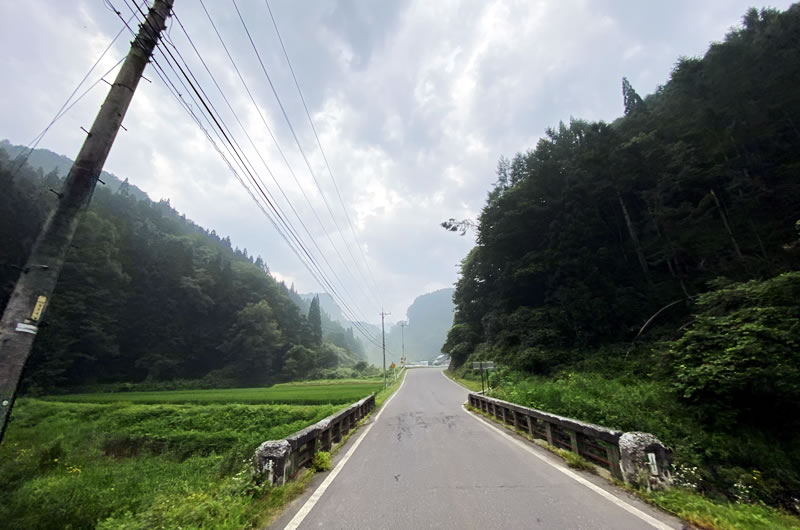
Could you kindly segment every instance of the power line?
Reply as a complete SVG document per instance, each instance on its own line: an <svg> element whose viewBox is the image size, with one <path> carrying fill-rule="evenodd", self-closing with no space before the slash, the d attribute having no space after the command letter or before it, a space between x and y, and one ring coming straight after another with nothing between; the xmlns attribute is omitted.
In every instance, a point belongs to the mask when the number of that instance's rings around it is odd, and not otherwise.
<svg viewBox="0 0 800 530"><path fill-rule="evenodd" d="M338 303L342 305L342 310L349 318L353 318L351 310L320 270L318 265L298 240L294 245L284 231L290 232L297 239L296 233L292 232L291 226L283 219L271 200L267 197L268 193L254 182L270 207L278 218L277 222L270 213L265 210L263 205L253 193L218 146L189 105L184 99L173 83L157 62L153 62L162 71L158 74L164 83L173 86L171 91L185 110L190 114L223 159L226 164L259 207L272 223L275 229L319 283L330 291L332 295L336 298ZM373 344L378 345L377 340L359 325L354 323L355 327ZM237 158L241 156L232 145L226 147L231 154ZM246 173L250 173L241 157L238 164ZM296 246L300 246L307 256L305 260ZM224 142L217 131L211 126L220 141ZM306 260L310 260L315 267L309 265ZM285 227L281 229L280 220ZM207 123L211 124L206 116ZM252 175L248 176L253 180ZM319 269L315 272L314 268Z"/></svg>
<svg viewBox="0 0 800 530"><path fill-rule="evenodd" d="M107 75L111 72L124 61L127 55L121 59L99 79L94 83L85 91L70 105L72 99L100 62L105 56L128 26L127 25L133 17L132 15L121 29L117 33L73 90L52 119L48 124L26 147L26 152L18 165L12 171L12 177L24 166L35 149L53 125L62 117Z"/></svg>
<svg viewBox="0 0 800 530"><path fill-rule="evenodd" d="M377 285L353 225L344 203L329 163L307 105L282 38L268 0L264 0L277 36L291 73L294 83L303 105L305 112L326 166L341 206L344 213L352 234L360 253L374 288L377 290Z"/></svg>
<svg viewBox="0 0 800 530"><path fill-rule="evenodd" d="M242 185L293 251L320 284L326 287L342 306L342 310L353 322L353 326L357 329L373 344L378 345L377 341L363 326L345 300L336 290L324 274L318 264L305 247L291 226L274 203L274 199L270 200L269 194L259 184L247 166L253 167L245 155L239 153L240 147L230 133L230 130L221 118L214 115L217 111L210 102L206 103L203 96L207 96L202 88L197 88L194 83L199 83L184 60L184 64L189 73L187 74L169 50L158 49L172 71L176 75L189 96L195 103L218 139L224 144L231 155L238 159L237 165L247 174L274 213L279 222L270 215L249 188L202 124L188 103L183 98L180 92L155 58L153 62L157 69L157 73L169 90L200 128L237 179ZM296 244L307 257L307 261L280 227L281 223L295 240ZM180 76L186 80L195 95L193 96ZM209 115L215 124L208 120ZM176 65L181 75L175 69Z"/></svg>
<svg viewBox="0 0 800 530"><path fill-rule="evenodd" d="M333 221L339 235L343 243L353 262L357 261L350 250L350 246L344 238L342 231L319 183L291 122L269 74L254 42L251 34L235 0L231 0L234 6L250 43L255 53L262 70L281 110L283 116L289 128L293 138L308 169L314 183ZM374 293L369 292L375 297ZM379 303L376 297L375 301Z"/></svg>
<svg viewBox="0 0 800 530"><path fill-rule="evenodd" d="M356 279L357 285L362 285L349 268L341 254L331 238L304 189L273 132L266 120L255 98L222 36L204 2L200 0L200 3L223 49L256 111L261 121L273 142L294 181L324 234L346 271ZM260 151L256 150L260 157Z"/></svg>
<svg viewBox="0 0 800 530"><path fill-rule="evenodd" d="M289 222L288 227L289 227L293 237L297 240L298 244L301 246L303 250L308 256L312 261L319 271L321 275L323 273L323 277L327 284L327 288L331 290L332 294L336 294L336 290L335 289L328 279L324 276L324 274L318 264L308 252L308 251L302 243L299 237L296 233L296 231L292 231L291 229L291 225ZM346 288L342 282L338 278L338 276L328 262L324 255L316 244L316 243L310 233L306 227L306 230L309 235L309 237L312 237L312 243L314 243L316 247L331 270L331 271L337 279L342 285L345 291L345 293L349 295ZM355 315L355 311L354 313L347 303L345 298L340 296L341 297L339 297L341 301L339 303L343 306L343 310L349 310L351 314L347 316L355 321L353 322L357 322L357 316L351 316L351 315ZM228 104L237 120L242 127L246 135L247 135L246 129L244 129L244 128L233 110L230 106L230 104L223 92L216 81L216 80L213 79L213 75L211 75L212 79L217 87L220 91L227 104ZM192 77L195 81L195 82L199 83L193 73L191 73L191 70L186 63L182 56L173 43L172 45L181 58L181 59ZM279 188L287 201L291 205L282 189L275 179L274 176L266 163L263 159L263 157L262 156L262 161L272 177L276 184ZM230 129L224 123L224 119L223 121L220 116L220 120L230 136L232 136L232 133L230 133ZM244 166L240 165L249 175L250 172L244 164ZM298 214L298 219L303 225L305 229L305 225L302 220ZM207 97L204 90L200 86L200 90L203 94L203 95ZM251 168L255 171L255 169L248 159L247 163L248 162ZM239 149L242 149L234 139L234 143L236 143L236 147ZM219 114L214 107L213 104L210 104L213 110ZM168 49L167 51L173 59L174 61L174 57ZM318 277L317 280L318 281L323 285L325 285ZM191 79L190 81L187 76L187 81L191 84L192 84ZM199 56L199 57L204 64L205 67L205 62L203 61L201 56ZM198 93L198 99L199 97L202 101L202 97ZM242 158L240 157L242 156L237 153L236 154L237 157ZM292 208L296 215L297 215L297 211ZM248 134L248 137L252 144L252 139L250 139ZM185 74L181 68L181 72L185 75ZM284 220L284 225L288 223ZM251 179L252 181L252 174L250 174ZM363 331L361 332L367 334L365 333L367 332ZM257 152L259 155L260 158L260 153ZM246 158L247 158L245 154L244 156ZM177 66L180 68L180 65ZM195 51L197 51L196 49L195 47ZM184 84L184 88L186 88L185 86ZM262 184L263 186L263 182L262 180ZM258 184L256 184L259 188ZM183 84L182 80L181 83ZM169 59L166 60L169 61ZM177 21L177 16L176 19ZM187 36L188 38L188 33ZM162 53L163 55L163 50Z"/></svg>
<svg viewBox="0 0 800 530"><path fill-rule="evenodd" d="M186 29L176 14L174 14L175 19L178 23L198 58L243 132L264 166L286 202L305 231L311 242L317 250L330 271L348 295L347 289L321 249L305 223L288 197L256 145L219 84L188 33ZM171 45L188 69L188 65L178 49L172 42ZM195 82L199 83L192 73Z"/></svg>

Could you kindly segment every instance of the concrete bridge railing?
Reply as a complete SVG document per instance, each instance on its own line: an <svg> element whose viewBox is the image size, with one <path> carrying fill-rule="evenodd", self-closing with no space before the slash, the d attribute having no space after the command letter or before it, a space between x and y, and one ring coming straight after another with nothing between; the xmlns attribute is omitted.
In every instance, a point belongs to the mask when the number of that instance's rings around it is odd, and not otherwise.
<svg viewBox="0 0 800 530"><path fill-rule="evenodd" d="M281 485L294 476L300 469L309 465L317 451L329 451L333 445L337 443L365 417L375 408L375 395L373 394L316 423L281 440L264 441L258 448L253 457L253 463L256 475L274 485Z"/></svg>
<svg viewBox="0 0 800 530"><path fill-rule="evenodd" d="M470 405L493 417L499 422L526 432L533 438L545 440L550 445L576 453L590 462L609 471L613 477L631 484L652 489L671 486L671 453L653 434L633 432L628 433L534 409L471 392L468 399Z"/></svg>

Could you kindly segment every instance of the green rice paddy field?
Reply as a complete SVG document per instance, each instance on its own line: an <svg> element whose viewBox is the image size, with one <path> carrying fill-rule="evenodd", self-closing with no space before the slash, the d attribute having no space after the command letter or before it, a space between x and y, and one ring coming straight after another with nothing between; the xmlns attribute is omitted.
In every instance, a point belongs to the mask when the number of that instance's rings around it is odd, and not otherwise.
<svg viewBox="0 0 800 530"><path fill-rule="evenodd" d="M351 403L381 389L383 383L375 381L350 381L348 382L326 382L322 383L308 382L280 384L263 388L249 388L131 392L72 394L44 397L49 401L95 403L126 402L147 404L170 403L199 403L282 404L301 404L305 405L328 404L344 404Z"/></svg>
<svg viewBox="0 0 800 530"><path fill-rule="evenodd" d="M248 460L257 446L265 440L278 439L305 427L382 387L379 382L341 382L282 384L267 388L80 394L18 400L0 450L0 527L33 529L58 528L144 529L155 528L246 528L262 526L273 511L302 486L294 484L268 490L254 482Z"/></svg>

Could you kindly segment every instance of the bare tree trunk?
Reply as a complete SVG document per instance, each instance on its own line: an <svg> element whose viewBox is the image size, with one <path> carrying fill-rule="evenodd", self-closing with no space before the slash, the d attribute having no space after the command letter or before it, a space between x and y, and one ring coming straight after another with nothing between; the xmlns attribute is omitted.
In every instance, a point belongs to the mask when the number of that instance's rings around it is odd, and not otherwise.
<svg viewBox="0 0 800 530"><path fill-rule="evenodd" d="M750 225L753 232L756 237L762 255L765 260L769 259L761 238L754 223L750 219Z"/></svg>
<svg viewBox="0 0 800 530"><path fill-rule="evenodd" d="M617 191L618 200L622 210L630 236L632 240L643 272L648 283L651 283L647 262L644 255L637 235L634 228L626 206L620 193Z"/></svg>
<svg viewBox="0 0 800 530"><path fill-rule="evenodd" d="M681 288L688 301L691 297L680 274L680 267L676 257L676 253L672 241L666 232L666 228L662 233L658 220L658 212L648 206L648 211L652 218L657 233L659 237L666 241L666 246L668 251L667 260L667 265L670 272L673 277L678 279Z"/></svg>
<svg viewBox="0 0 800 530"><path fill-rule="evenodd" d="M733 234L727 219L727 217L722 207L721 203L713 189L711 189L710 192L717 206L719 212L721 216L724 226L729 236L735 251L739 259L743 261L744 259L743 255L737 242Z"/></svg>

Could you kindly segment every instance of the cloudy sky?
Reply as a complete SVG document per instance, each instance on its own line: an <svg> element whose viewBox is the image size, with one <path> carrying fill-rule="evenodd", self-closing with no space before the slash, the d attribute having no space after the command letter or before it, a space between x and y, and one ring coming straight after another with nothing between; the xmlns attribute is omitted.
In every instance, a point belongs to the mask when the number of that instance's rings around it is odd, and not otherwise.
<svg viewBox="0 0 800 530"><path fill-rule="evenodd" d="M239 78L199 0L175 0L175 11L231 106L232 113L178 24L169 31L169 40L182 57L238 143L243 154L327 276L360 319L376 322L381 305L398 321L416 295L455 283L458 265L474 240L445 232L438 224L446 218L475 218L485 200L498 158L532 147L545 128L573 117L609 121L622 114L621 77L626 75L642 96L665 82L677 57L702 55L711 41L720 40L751 4L750 0L677 0L669 2L622 0L538 0L516 1L272 0L270 4L337 185L338 194L318 147L263 0L236 0L239 9L296 134L296 143L231 0L205 0L206 7L243 78ZM231 236L234 244L264 258L276 277L294 283L301 292L323 290L281 237L150 65L133 101L105 168L139 186L155 200L169 198L173 206L201 225ZM27 145L48 122L124 24L102 0L0 2L3 96L0 100L0 138ZM50 130L40 146L74 157L108 87L101 82ZM92 83L126 54L131 34L124 32L87 80ZM200 110L160 55L156 55L195 113ZM131 16L124 0L110 0L125 19ZM791 2L771 0L771 5L784 10Z"/></svg>

